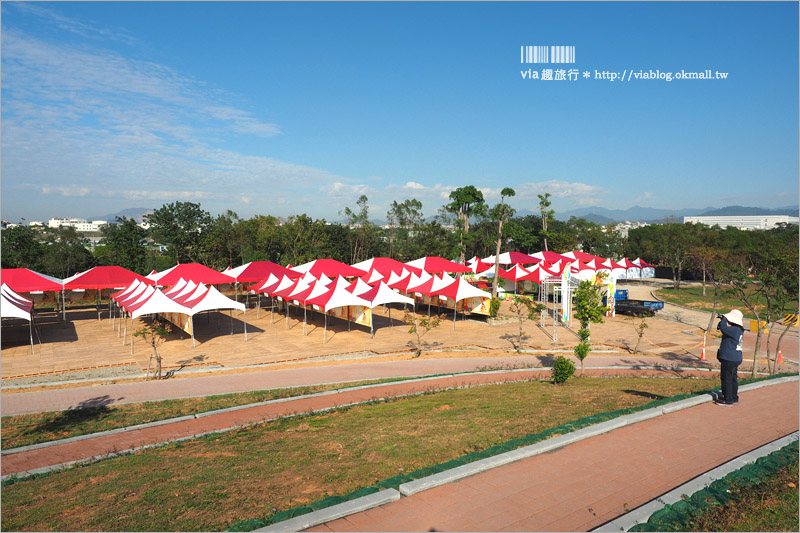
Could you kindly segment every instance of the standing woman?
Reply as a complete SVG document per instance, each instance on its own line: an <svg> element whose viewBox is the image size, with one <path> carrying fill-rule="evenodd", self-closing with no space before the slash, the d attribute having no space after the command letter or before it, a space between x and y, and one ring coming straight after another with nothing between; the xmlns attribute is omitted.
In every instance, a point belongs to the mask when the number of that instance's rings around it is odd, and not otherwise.
<svg viewBox="0 0 800 533"><path fill-rule="evenodd" d="M721 383L722 397L715 400L715 404L729 407L738 403L738 368L742 361L742 352L744 328L743 323L743 314L737 308L724 315L719 315L720 321L717 327L723 334L717 354L717 358L721 365Z"/></svg>

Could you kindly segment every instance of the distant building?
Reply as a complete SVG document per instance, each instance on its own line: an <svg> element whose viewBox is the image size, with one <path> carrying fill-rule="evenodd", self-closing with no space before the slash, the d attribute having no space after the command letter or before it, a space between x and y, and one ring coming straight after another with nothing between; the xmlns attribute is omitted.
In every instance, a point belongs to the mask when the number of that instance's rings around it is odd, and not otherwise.
<svg viewBox="0 0 800 533"><path fill-rule="evenodd" d="M107 226L108 222L99 220L90 222L84 219L68 218L51 218L48 222L48 227L51 228L56 229L60 227L74 227L77 232L97 232L101 231L103 226Z"/></svg>
<svg viewBox="0 0 800 533"><path fill-rule="evenodd" d="M613 227L613 230L620 234L623 238L627 238L629 231L636 228L648 226L649 224L645 222L637 221L626 221L608 225L604 227L606 230Z"/></svg>
<svg viewBox="0 0 800 533"><path fill-rule="evenodd" d="M795 217L784 215L764 215L742 216L704 216L684 216L684 223L699 223L711 226L717 225L723 228L731 226L747 230L768 230L776 227L780 224L800 224L800 217Z"/></svg>

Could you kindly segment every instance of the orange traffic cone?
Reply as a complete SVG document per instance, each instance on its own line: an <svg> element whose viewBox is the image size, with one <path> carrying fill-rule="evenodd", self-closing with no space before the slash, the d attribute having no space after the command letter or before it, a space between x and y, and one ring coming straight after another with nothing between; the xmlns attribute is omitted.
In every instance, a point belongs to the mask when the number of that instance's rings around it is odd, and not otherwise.
<svg viewBox="0 0 800 533"><path fill-rule="evenodd" d="M703 347L701 353L700 359L702 360L706 360L706 351L705 347Z"/></svg>
<svg viewBox="0 0 800 533"><path fill-rule="evenodd" d="M778 351L777 359L777 363L780 364L783 362L782 359L782 353L780 349Z"/></svg>

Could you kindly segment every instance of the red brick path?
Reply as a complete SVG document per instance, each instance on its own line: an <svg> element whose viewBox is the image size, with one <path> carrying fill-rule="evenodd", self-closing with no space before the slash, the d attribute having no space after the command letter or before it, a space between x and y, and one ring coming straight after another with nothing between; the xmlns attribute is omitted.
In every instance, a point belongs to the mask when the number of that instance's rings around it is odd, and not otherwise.
<svg viewBox="0 0 800 533"><path fill-rule="evenodd" d="M320 531L587 531L613 519L730 460L798 429L798 382L793 382L760 388L740 394L741 403L732 409L707 403L628 426L569 445L561 449L490 470L463 480L427 490L386 505L346 517L312 529Z"/></svg>

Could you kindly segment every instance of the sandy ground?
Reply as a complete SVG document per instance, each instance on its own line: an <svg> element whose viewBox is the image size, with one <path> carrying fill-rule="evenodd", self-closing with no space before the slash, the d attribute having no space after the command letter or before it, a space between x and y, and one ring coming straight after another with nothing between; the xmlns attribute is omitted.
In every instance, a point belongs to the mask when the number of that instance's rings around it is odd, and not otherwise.
<svg viewBox="0 0 800 533"><path fill-rule="evenodd" d="M391 321L387 309L376 308L375 335L371 338L369 329L336 319L328 321L326 343L323 318L317 313L308 313L304 335L303 310L293 307L288 322L284 313L255 308L254 301L246 316L247 341L244 334L245 314L214 311L196 318L196 347L192 348L191 338L183 333L175 333L158 349L163 358L164 371L186 376L313 365L345 364L352 362L405 360L413 356L413 336L402 322L402 309L391 309ZM26 384L101 379L140 379L151 363L152 348L138 337L131 347L129 322L126 335L118 320L110 320L107 308L99 321L95 309L68 310L66 323L53 314L37 316L34 351L32 355L27 324L3 325L1 353L2 388ZM497 322L459 317L453 327L452 315L421 339L428 355L437 357L507 356L514 351L519 336L519 323L504 301ZM639 344L641 354L671 358L682 364L699 361L702 347L702 330L708 323L709 314L668 305L654 317L647 319L647 329ZM592 357L631 354L638 341L635 320L620 314L592 327ZM554 330L551 318L542 326L538 320L523 322L523 351L528 353L554 354L571 352L577 342L576 326ZM798 361L797 327L781 343L784 362ZM657 285L629 283L618 286L628 289L631 298L652 299L650 292ZM719 340L712 332L707 341L707 357L713 364ZM749 345L751 365L754 335L747 334L745 347L746 359ZM137 319L134 330L142 325ZM773 335L773 348L778 335Z"/></svg>

